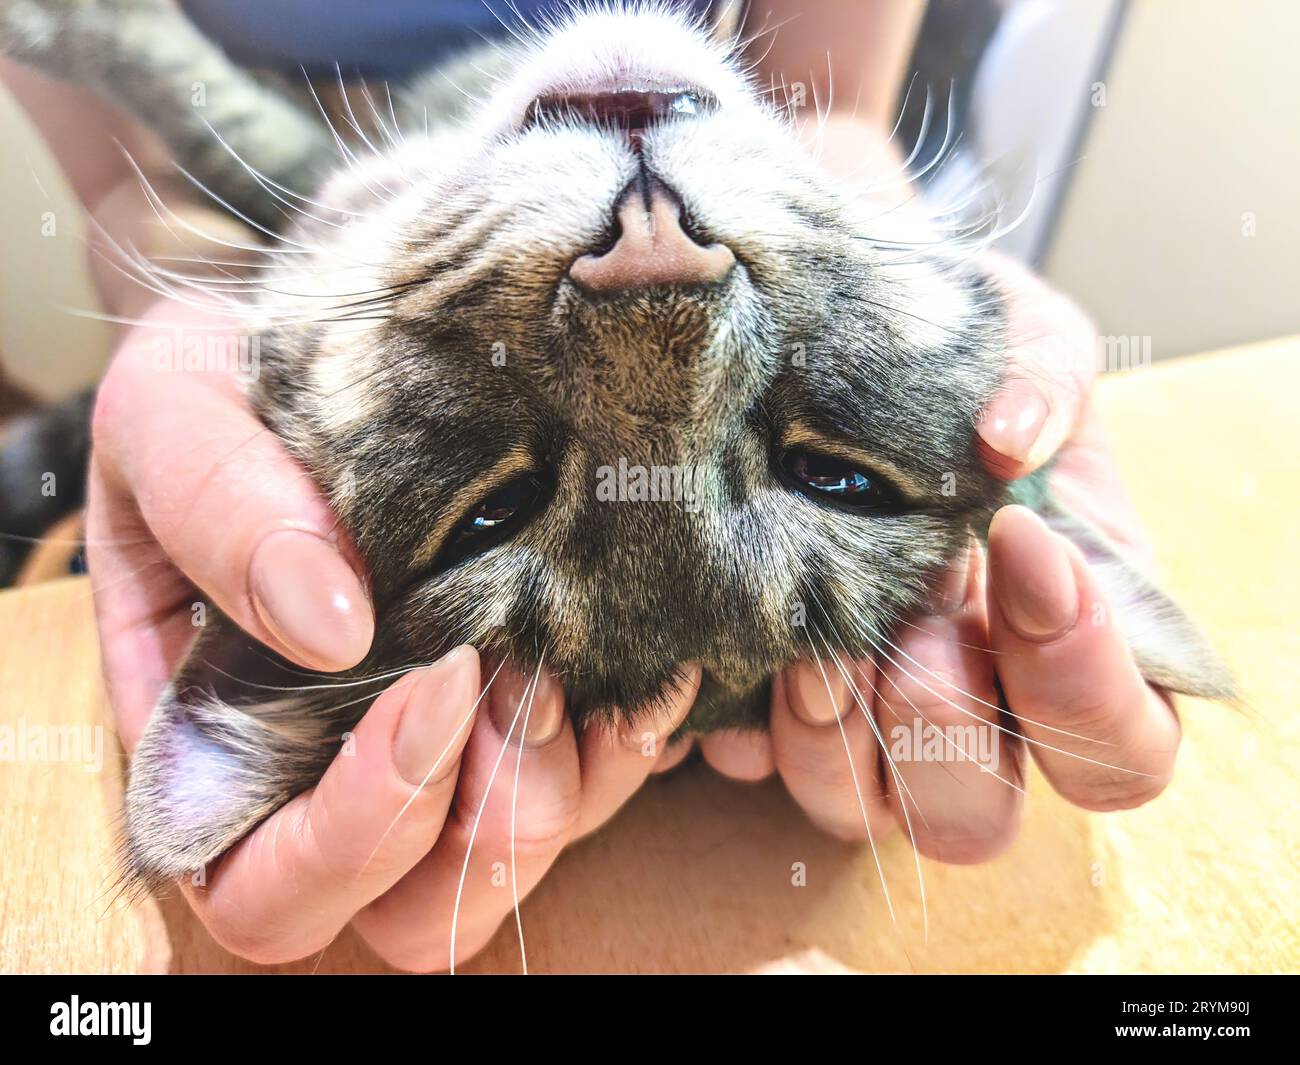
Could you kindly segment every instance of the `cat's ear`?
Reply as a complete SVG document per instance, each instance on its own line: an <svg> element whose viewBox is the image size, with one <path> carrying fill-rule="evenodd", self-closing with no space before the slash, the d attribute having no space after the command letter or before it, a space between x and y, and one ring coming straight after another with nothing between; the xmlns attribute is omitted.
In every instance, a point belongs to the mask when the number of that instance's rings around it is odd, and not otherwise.
<svg viewBox="0 0 1300 1065"><path fill-rule="evenodd" d="M122 851L123 876L130 882L155 887L170 881L202 875L205 866L223 853L270 811L249 800L246 757L208 729L212 719L220 717L224 709L171 687L163 695L132 758L126 798Z"/></svg>
<svg viewBox="0 0 1300 1065"><path fill-rule="evenodd" d="M179 879L193 877L297 793L315 784L339 749L338 737L328 735L327 716L313 712L313 703L329 692L278 660L222 615L209 620L180 670L159 701L131 761L121 845L124 880L151 888Z"/></svg>
<svg viewBox="0 0 1300 1065"><path fill-rule="evenodd" d="M1013 488L1012 497L1035 510L1049 527L1075 544L1085 557L1131 649L1140 672L1150 682L1175 692L1233 703L1239 698L1235 680L1203 633L1176 602L1156 584L1128 549L1117 543L1094 524L1058 503L1038 485Z"/></svg>

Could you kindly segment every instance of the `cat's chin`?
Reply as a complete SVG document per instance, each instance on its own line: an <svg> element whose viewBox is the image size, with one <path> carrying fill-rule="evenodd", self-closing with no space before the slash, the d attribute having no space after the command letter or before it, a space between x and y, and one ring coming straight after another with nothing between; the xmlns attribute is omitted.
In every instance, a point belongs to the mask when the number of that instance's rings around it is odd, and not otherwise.
<svg viewBox="0 0 1300 1065"><path fill-rule="evenodd" d="M689 713L675 735L700 734L729 729L764 730L768 729L772 677L761 675L751 681L739 682L729 679L725 681L706 668L702 674L699 688ZM639 703L637 711L630 715L621 710L613 709L608 701L596 701L577 691L566 690L567 705L571 718L579 729L595 721L652 714L659 703L673 688L676 678L665 682L658 694Z"/></svg>
<svg viewBox="0 0 1300 1065"><path fill-rule="evenodd" d="M705 670L697 697L687 718L678 733L705 733L729 729L766 730L769 722L772 678L767 676L756 679L750 687L738 689L730 685L725 685L714 675Z"/></svg>

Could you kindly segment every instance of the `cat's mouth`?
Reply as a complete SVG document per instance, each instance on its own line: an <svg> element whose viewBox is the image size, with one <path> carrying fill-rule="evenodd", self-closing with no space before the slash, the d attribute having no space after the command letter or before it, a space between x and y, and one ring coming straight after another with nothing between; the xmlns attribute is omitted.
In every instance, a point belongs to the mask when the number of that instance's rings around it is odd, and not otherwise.
<svg viewBox="0 0 1300 1065"><path fill-rule="evenodd" d="M521 130L548 124L583 124L623 133L634 151L639 151L642 138L647 130L666 122L687 119L717 109L717 99L703 89L689 87L662 89L618 88L591 92L548 92L536 97L526 110Z"/></svg>

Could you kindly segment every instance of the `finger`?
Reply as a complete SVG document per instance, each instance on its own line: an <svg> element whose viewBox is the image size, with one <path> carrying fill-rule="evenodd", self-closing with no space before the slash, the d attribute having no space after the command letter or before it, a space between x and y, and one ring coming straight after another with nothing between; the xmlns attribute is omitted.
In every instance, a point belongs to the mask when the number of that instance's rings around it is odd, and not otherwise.
<svg viewBox="0 0 1300 1065"><path fill-rule="evenodd" d="M698 665L692 665L659 705L650 708L649 714L636 716L617 725L594 723L586 728L579 743L582 787L581 812L576 835L582 836L603 825L643 783L663 753L667 737L671 736L687 715L699 687L701 672Z"/></svg>
<svg viewBox="0 0 1300 1065"><path fill-rule="evenodd" d="M1069 300L1051 288L1022 266L1002 256L987 259L994 281L1001 288L1006 305L1008 370L1000 387L987 404L977 426L977 443L986 468L997 477L1009 480L1019 478L1039 467L1059 449L1083 416L1096 366L1096 331L1089 319Z"/></svg>
<svg viewBox="0 0 1300 1065"><path fill-rule="evenodd" d="M192 906L216 939L235 953L259 962L289 961L325 947L361 907L391 887L432 848L442 828L453 796L461 752L473 728L480 692L478 656L471 647L461 647L428 668L411 673L378 698L357 727L351 745L334 760L317 787L292 800L228 853L209 877L207 888L184 887Z"/></svg>
<svg viewBox="0 0 1300 1065"><path fill-rule="evenodd" d="M771 738L767 733L754 729L727 729L705 734L699 737L699 746L704 759L716 771L737 781L757 782L771 775L775 769Z"/></svg>
<svg viewBox="0 0 1300 1065"><path fill-rule="evenodd" d="M1085 808L1099 810L1130 808L1155 797L1169 781L1180 736L1179 722L1170 705L1144 682L1111 612L1080 553L1026 508L1009 505L995 515L989 534L990 593L988 600L992 646L999 652L998 669L1007 700L1045 776L1064 797Z"/></svg>
<svg viewBox="0 0 1300 1065"><path fill-rule="evenodd" d="M1009 846L1019 829L1024 802L1021 744L1016 736L1001 730L993 655L988 649L983 552L972 543L960 568L964 578L964 594L945 614L925 616L900 627L882 670L876 720L888 746L892 768L885 773L885 794L899 824L909 829L917 849L927 857L956 864L986 861Z"/></svg>
<svg viewBox="0 0 1300 1065"><path fill-rule="evenodd" d="M87 482L86 547L87 566L93 595L102 666L120 740L128 754L134 750L160 694L196 632L191 606L197 596L192 586L168 560L134 508L109 489L92 458Z"/></svg>
<svg viewBox="0 0 1300 1065"><path fill-rule="evenodd" d="M490 687L487 714L480 715L464 755L453 810L435 846L399 884L357 914L353 925L388 963L410 971L442 970L478 952L489 940L502 920L542 877L574 834L580 811L580 766L574 732L565 714L559 683L543 670L524 677L507 664Z"/></svg>
<svg viewBox="0 0 1300 1065"><path fill-rule="evenodd" d="M333 671L356 664L367 653L373 634L373 615L356 554L309 477L249 410L235 372L177 372L159 354L184 343L172 328L148 325L133 329L101 387L94 417L96 462L109 490L134 503L150 532L179 569L247 632L305 666ZM196 319L196 340L238 344L239 334L226 325L210 328ZM156 314L179 313L164 306Z"/></svg>
<svg viewBox="0 0 1300 1065"><path fill-rule="evenodd" d="M849 663L842 672L837 662L799 661L782 672L772 686L771 737L775 765L788 791L813 823L831 835L847 840L879 840L892 829L892 818L884 799L880 774L879 745L867 715L871 712L874 663Z"/></svg>

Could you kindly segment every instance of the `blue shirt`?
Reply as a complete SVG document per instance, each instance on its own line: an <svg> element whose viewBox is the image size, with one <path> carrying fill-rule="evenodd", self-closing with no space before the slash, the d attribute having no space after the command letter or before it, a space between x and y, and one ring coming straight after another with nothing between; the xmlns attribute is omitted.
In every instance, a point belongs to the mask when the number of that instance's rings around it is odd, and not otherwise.
<svg viewBox="0 0 1300 1065"><path fill-rule="evenodd" d="M295 72L301 65L312 73L332 72L336 62L346 75L398 77L425 69L448 55L482 40L508 34L503 22L515 29L519 21L505 0L277 0L181 0L189 19L241 65ZM569 6L561 0L513 0L513 7L533 25L539 15L564 11ZM684 10L707 11L708 0L676 0Z"/></svg>

